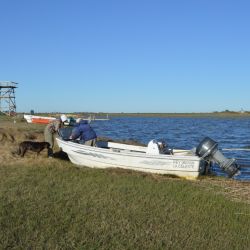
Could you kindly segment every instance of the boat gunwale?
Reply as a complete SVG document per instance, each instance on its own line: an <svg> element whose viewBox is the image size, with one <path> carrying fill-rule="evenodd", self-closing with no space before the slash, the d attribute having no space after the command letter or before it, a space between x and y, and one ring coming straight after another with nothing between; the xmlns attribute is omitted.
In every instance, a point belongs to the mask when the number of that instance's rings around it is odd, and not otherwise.
<svg viewBox="0 0 250 250"><path fill-rule="evenodd" d="M186 160L195 161L199 161L203 160L199 157L195 155L175 155L159 154L155 155L151 154L147 154L146 152L140 151L134 151L122 150L118 152L114 151L111 150L117 148L112 148L96 147L90 146L69 141L66 141L60 138L56 138L59 142L64 144L69 147L71 146L78 149L83 150L91 151L94 152L98 152L108 154L122 155L126 156L135 157L146 158L162 160ZM72 149L71 151L79 154L79 152L77 152Z"/></svg>

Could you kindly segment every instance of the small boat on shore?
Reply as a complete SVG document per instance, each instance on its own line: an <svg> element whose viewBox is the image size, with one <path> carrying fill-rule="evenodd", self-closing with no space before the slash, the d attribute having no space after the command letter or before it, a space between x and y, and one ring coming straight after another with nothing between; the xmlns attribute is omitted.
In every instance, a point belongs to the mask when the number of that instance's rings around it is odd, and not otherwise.
<svg viewBox="0 0 250 250"><path fill-rule="evenodd" d="M99 142L96 147L93 147L77 143L56 138L58 145L68 156L71 162L77 165L98 168L120 168L153 173L173 175L189 179L194 179L205 172L205 161L198 157L199 156L191 155L189 151L175 150L173 155L168 155L160 154L156 155L147 153L147 147L138 146L109 142Z"/></svg>
<svg viewBox="0 0 250 250"><path fill-rule="evenodd" d="M199 155L192 150L182 150L174 149L172 150L165 148L163 143L155 140L150 141L147 146L138 146L112 142L98 141L95 147L84 145L74 141L70 141L61 134L61 138L56 138L59 147L67 154L71 162L79 166L79 167L83 166L95 168L120 168L152 173L163 174L189 179L196 179L201 175L206 174L210 165L210 161L207 160L208 155L212 153L212 151L217 152L215 145L209 145L214 147L210 149L207 144L202 146L200 144L198 148L201 154L207 153L205 157ZM233 167L234 161L223 158L227 161L223 163L222 168L232 177L238 171L237 166ZM228 166L224 166L226 162Z"/></svg>
<svg viewBox="0 0 250 250"><path fill-rule="evenodd" d="M42 116L28 115L24 115L24 119L29 123L43 124L47 124L52 121L56 119L55 117L48 117Z"/></svg>
<svg viewBox="0 0 250 250"><path fill-rule="evenodd" d="M56 119L55 117L35 116L37 115L26 115L25 113L24 118L28 123L45 124L47 124L52 121ZM80 117L81 120L86 120L90 122L95 121L108 121L109 119L108 114L106 118L98 118L94 116L84 117ZM69 117L67 122L65 122L65 126L66 125L74 124L75 123L77 118L75 118Z"/></svg>

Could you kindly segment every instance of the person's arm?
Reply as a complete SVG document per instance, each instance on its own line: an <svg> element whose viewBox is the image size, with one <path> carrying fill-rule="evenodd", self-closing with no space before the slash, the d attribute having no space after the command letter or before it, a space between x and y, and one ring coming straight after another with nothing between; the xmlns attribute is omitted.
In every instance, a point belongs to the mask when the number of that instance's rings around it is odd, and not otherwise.
<svg viewBox="0 0 250 250"><path fill-rule="evenodd" d="M55 127L55 131L57 131L58 132L61 127L61 121L56 121L54 125Z"/></svg>

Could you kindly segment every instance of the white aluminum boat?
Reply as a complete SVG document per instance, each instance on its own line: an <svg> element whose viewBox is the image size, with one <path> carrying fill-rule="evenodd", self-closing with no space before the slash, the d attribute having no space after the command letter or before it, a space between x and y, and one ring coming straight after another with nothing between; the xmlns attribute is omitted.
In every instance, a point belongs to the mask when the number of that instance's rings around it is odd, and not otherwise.
<svg viewBox="0 0 250 250"><path fill-rule="evenodd" d="M160 153L158 146L154 141L151 141L147 147L143 146L137 146L111 142L98 142L96 147L89 146L70 141L64 140L61 138L56 138L57 142L59 146L68 156L71 162L77 165L96 168L120 168L153 173L171 175L189 179L195 179L206 171L206 162L201 157L197 156L190 150L173 150L171 154Z"/></svg>

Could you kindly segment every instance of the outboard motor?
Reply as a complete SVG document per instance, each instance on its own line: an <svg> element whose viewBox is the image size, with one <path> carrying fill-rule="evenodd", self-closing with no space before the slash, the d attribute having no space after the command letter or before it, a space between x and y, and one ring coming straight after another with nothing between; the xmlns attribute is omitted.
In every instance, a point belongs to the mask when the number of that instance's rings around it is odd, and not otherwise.
<svg viewBox="0 0 250 250"><path fill-rule="evenodd" d="M208 137L205 137L201 142L196 149L196 154L200 157L209 161L211 160L217 163L222 169L222 170L226 172L230 178L234 176L235 175L239 174L239 168L237 164L235 159L227 159L218 149L218 143Z"/></svg>

